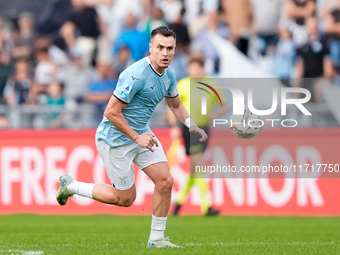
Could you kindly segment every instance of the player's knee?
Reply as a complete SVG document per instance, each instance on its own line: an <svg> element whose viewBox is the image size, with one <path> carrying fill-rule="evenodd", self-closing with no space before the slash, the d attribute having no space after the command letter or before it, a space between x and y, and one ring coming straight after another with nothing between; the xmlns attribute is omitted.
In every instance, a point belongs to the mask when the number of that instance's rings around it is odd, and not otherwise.
<svg viewBox="0 0 340 255"><path fill-rule="evenodd" d="M125 198L127 199L122 199L120 202L120 206L124 207L128 207L132 206L135 200L135 198Z"/></svg>
<svg viewBox="0 0 340 255"><path fill-rule="evenodd" d="M157 186L158 186L158 190L159 189L163 192L167 193L171 192L173 185L173 181L174 183L173 177L170 175L168 175L168 176L160 181Z"/></svg>
<svg viewBox="0 0 340 255"><path fill-rule="evenodd" d="M128 207L132 206L135 200L136 196L137 195L133 195L125 197L121 197L117 200L119 200L118 205L124 207Z"/></svg>

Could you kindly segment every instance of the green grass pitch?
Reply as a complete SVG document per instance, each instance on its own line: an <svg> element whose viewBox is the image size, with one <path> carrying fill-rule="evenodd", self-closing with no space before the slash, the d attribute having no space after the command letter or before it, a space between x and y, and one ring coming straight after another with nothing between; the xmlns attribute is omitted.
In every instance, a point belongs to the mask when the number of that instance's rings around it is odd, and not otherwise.
<svg viewBox="0 0 340 255"><path fill-rule="evenodd" d="M146 248L147 241L149 236L151 217L139 216L116 216L106 215L84 216L51 216L29 215L6 215L0 217L0 254L18 254L22 255L53 254L82 254L86 255L99 254L232 254L340 254L340 218L332 217L328 218L314 217L210 217L197 216L168 217L166 236L170 236L172 242L185 247L181 249L169 248Z"/></svg>

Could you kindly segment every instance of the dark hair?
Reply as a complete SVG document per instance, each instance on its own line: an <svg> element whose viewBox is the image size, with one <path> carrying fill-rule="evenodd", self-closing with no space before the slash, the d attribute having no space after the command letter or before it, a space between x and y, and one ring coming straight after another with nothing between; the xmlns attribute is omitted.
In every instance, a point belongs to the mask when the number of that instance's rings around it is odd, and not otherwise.
<svg viewBox="0 0 340 255"><path fill-rule="evenodd" d="M205 60L203 56L193 56L195 57L191 57L189 60L189 63L187 64L196 63L198 64L202 67L204 67L205 63Z"/></svg>
<svg viewBox="0 0 340 255"><path fill-rule="evenodd" d="M155 35L160 34L166 37L170 37L171 36L175 38L176 40L176 35L173 30L166 26L162 25L163 26L160 26L152 30L151 34L151 38L153 38Z"/></svg>

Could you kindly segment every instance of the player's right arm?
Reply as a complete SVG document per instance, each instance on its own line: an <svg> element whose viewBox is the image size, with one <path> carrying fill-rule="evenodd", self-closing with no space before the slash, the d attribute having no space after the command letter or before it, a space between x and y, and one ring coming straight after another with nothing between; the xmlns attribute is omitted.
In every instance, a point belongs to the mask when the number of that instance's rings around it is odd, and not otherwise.
<svg viewBox="0 0 340 255"><path fill-rule="evenodd" d="M112 96L105 110L104 115L116 128L117 130L140 146L148 149L153 152L152 148L154 144L158 147L157 141L153 138L155 135L148 133L139 134L134 130L130 127L123 114L122 115L122 110L128 105L114 96Z"/></svg>

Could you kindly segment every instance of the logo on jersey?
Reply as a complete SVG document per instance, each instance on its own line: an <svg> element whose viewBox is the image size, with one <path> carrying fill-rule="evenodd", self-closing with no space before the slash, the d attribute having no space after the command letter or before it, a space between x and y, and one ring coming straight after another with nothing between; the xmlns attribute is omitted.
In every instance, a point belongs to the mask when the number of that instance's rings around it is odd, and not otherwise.
<svg viewBox="0 0 340 255"><path fill-rule="evenodd" d="M150 87L153 91L153 88L156 86L154 85L155 86L150 86Z"/></svg>
<svg viewBox="0 0 340 255"><path fill-rule="evenodd" d="M139 79L132 76L131 75L133 81L134 80L139 80Z"/></svg>
<svg viewBox="0 0 340 255"><path fill-rule="evenodd" d="M126 183L125 179L128 177L119 177L121 178L117 178L121 180L121 184L124 184L122 185L126 184Z"/></svg>
<svg viewBox="0 0 340 255"><path fill-rule="evenodd" d="M130 92L132 88L132 86L128 84L126 84L124 90L121 92L122 96L123 94L126 98Z"/></svg>
<svg viewBox="0 0 340 255"><path fill-rule="evenodd" d="M170 80L166 81L164 81L165 85L169 85L168 84Z"/></svg>

